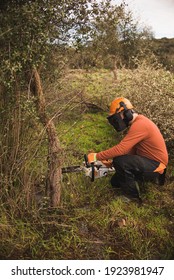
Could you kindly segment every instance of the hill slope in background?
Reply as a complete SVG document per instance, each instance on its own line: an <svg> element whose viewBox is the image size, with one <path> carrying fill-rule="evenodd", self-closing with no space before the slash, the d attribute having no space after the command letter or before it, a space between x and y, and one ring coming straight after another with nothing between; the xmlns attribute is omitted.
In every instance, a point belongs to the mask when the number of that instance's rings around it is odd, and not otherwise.
<svg viewBox="0 0 174 280"><path fill-rule="evenodd" d="M171 39L167 38L163 38L159 39L154 39L153 42L153 50L155 54L158 58L160 63L166 67L166 69L171 71L174 72L174 38Z"/></svg>

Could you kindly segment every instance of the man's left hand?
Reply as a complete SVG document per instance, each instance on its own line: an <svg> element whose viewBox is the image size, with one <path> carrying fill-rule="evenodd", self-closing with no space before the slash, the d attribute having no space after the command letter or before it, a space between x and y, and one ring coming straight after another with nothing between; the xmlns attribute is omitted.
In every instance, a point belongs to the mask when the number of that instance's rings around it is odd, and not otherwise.
<svg viewBox="0 0 174 280"><path fill-rule="evenodd" d="M89 153L87 156L89 165L91 163L95 163L93 162L97 161L97 156L96 158L97 153Z"/></svg>

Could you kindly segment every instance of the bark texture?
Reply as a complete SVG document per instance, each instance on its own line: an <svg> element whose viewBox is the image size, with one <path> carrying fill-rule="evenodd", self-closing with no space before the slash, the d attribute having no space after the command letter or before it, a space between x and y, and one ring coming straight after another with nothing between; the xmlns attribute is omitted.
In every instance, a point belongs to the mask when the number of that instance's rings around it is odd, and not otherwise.
<svg viewBox="0 0 174 280"><path fill-rule="evenodd" d="M47 133L48 141L48 162L47 185L47 190L49 193L52 207L56 207L59 206L60 202L61 194L61 175L62 177L61 168L61 148L59 140L57 135L55 126L53 122L53 120L49 119L49 118L46 112L45 103L45 98L43 92L40 76L37 70L35 68L32 73L33 77L33 84L32 91L36 98L38 114L39 117L41 122L45 128Z"/></svg>

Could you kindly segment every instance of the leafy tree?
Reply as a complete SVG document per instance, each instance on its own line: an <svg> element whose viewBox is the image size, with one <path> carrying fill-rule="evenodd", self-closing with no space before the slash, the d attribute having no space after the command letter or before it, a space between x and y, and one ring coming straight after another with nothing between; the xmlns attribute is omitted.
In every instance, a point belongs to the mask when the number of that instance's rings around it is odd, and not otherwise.
<svg viewBox="0 0 174 280"><path fill-rule="evenodd" d="M147 28L140 28L139 23L134 20L132 13L128 8L124 1L119 5L113 5L110 0L104 0L99 2L93 3L92 8L92 14L89 25L88 36L86 42L80 42L81 44L74 46L78 49L78 53L81 53L81 57L78 57L87 63L89 60L91 65L103 67L108 67L113 69L117 66L123 65L127 67L135 67L135 58L141 59L145 57L148 57L151 50L150 43L153 36L151 31Z"/></svg>
<svg viewBox="0 0 174 280"><path fill-rule="evenodd" d="M127 67L135 67L135 59L143 59L148 57L151 52L151 43L153 36L153 35L150 29L146 27L141 28L140 30L138 21L135 21L133 17L132 12L128 10L127 13L124 9L123 17L121 18L120 19L118 27L119 31L120 53L121 60L123 64Z"/></svg>
<svg viewBox="0 0 174 280"><path fill-rule="evenodd" d="M83 0L78 1L76 0L58 1L54 0L48 1L45 0L27 1L10 0L0 4L0 34L1 38L0 45L1 50L0 57L0 68L1 114L3 125L1 125L1 135L6 135L1 141L1 146L7 148L1 148L2 158L2 163L1 168L4 178L10 178L5 182L13 187L16 180L17 173L19 177L19 170L24 170L24 162L20 160L21 155L24 144L24 141L26 146L26 139L22 141L24 138L24 128L27 135L26 122L22 121L25 119L26 104L30 103L30 111L33 111L34 105L33 100L35 100L37 107L37 113L42 123L46 128L48 138L49 150L52 154L59 153L58 157L51 157L48 162L49 168L49 175L51 167L53 172L50 176L49 180L56 178L60 181L60 147L55 151L51 150L52 137L57 138L53 123L50 127L49 124L49 119L45 109L44 96L39 73L47 64L49 55L54 45L58 45L62 47L69 43L69 39L73 32L78 33L87 19L87 15L86 11L91 1ZM54 199L54 207L60 201L60 194L56 203ZM28 130L31 125L31 119L28 125ZM20 177L17 182L24 181ZM59 173L56 174L56 168L59 169ZM33 99L32 94L36 97Z"/></svg>

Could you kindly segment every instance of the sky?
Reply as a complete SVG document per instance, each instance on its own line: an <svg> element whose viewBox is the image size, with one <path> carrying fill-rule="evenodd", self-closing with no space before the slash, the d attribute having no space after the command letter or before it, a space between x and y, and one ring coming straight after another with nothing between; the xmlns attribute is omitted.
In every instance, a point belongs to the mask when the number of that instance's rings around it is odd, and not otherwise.
<svg viewBox="0 0 174 280"><path fill-rule="evenodd" d="M150 27L153 33L155 38L161 38L165 37L170 38L174 38L174 0L125 0L126 5L127 3L129 8L133 13L134 18L144 25ZM113 4L114 3L118 5L123 1L121 0L113 0Z"/></svg>

